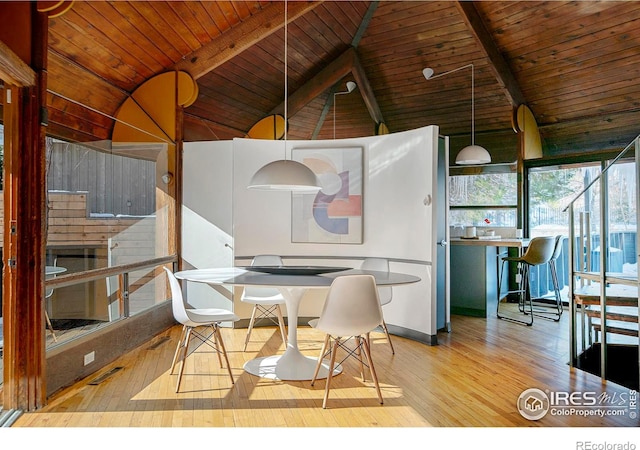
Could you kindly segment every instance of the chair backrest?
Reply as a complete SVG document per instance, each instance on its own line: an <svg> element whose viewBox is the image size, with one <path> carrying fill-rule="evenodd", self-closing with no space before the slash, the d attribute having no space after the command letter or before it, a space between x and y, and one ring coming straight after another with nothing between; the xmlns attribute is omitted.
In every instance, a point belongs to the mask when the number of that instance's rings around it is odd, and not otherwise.
<svg viewBox="0 0 640 450"><path fill-rule="evenodd" d="M170 286L172 297L172 309L174 317L179 323L184 324L191 320L190 319L186 311L181 287L177 279L174 275L168 268L164 267L165 272L166 271Z"/></svg>
<svg viewBox="0 0 640 450"><path fill-rule="evenodd" d="M322 312L318 320L317 328L329 334L339 337L345 337L363 334L372 330L382 323L383 317L381 306L378 297L378 292L375 282L375 278L371 275L343 275L335 278L328 291Z"/></svg>
<svg viewBox="0 0 640 450"><path fill-rule="evenodd" d="M556 237L554 251L551 258L553 261L557 260L562 250L564 238L565 237L561 235L557 235Z"/></svg>
<svg viewBox="0 0 640 450"><path fill-rule="evenodd" d="M246 286L243 291L241 298L241 300L246 297L261 298L259 297L268 298L281 297L280 291L276 288L256 287ZM253 259L251 263L252 266L283 266L282 258L278 255L256 255Z"/></svg>
<svg viewBox="0 0 640 450"><path fill-rule="evenodd" d="M383 258L365 258L362 263L360 268L364 270L378 271L383 272L389 272L389 263L387 259ZM381 305L384 305L388 303L392 300L392 287L388 286L383 286L378 288L378 293Z"/></svg>
<svg viewBox="0 0 640 450"><path fill-rule="evenodd" d="M531 240L523 258L523 261L531 265L539 265L547 263L550 261L554 253L556 238L549 236L543 237L536 237Z"/></svg>

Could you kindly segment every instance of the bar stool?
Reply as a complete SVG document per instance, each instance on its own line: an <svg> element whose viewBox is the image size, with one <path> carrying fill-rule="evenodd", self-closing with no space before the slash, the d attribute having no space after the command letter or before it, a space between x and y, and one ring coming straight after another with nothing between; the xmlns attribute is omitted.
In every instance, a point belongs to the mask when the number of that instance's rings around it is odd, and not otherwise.
<svg viewBox="0 0 640 450"><path fill-rule="evenodd" d="M555 321L559 321L563 312L563 308L557 272L557 262L562 250L564 239L563 235L557 235L555 238L555 244L552 256L548 264L553 287L553 304L536 303L536 309L534 309L534 313L544 318L551 319Z"/></svg>
<svg viewBox="0 0 640 450"><path fill-rule="evenodd" d="M497 314L497 318L524 324L530 327L533 323L534 313L529 275L530 267L537 266L548 263L551 259L553 255L556 242L556 237L536 237L531 240L527 249L524 255L516 257L502 257L502 263L498 283L498 291ZM514 293L518 293L518 309L522 313L530 317L528 320L522 320L512 317L500 314L500 295L505 265L510 262L516 263L518 267L519 280L517 280L519 286L517 290L507 292L507 294Z"/></svg>

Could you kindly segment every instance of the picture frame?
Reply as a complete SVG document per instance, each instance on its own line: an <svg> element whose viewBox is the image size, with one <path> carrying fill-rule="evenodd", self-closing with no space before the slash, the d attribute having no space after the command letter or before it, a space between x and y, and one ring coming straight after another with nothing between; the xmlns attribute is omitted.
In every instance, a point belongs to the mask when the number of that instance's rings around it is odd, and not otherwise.
<svg viewBox="0 0 640 450"><path fill-rule="evenodd" d="M291 240L296 243L363 244L363 147L353 147L319 148L292 148L292 159L308 166L317 176L322 186L318 193L292 193Z"/></svg>

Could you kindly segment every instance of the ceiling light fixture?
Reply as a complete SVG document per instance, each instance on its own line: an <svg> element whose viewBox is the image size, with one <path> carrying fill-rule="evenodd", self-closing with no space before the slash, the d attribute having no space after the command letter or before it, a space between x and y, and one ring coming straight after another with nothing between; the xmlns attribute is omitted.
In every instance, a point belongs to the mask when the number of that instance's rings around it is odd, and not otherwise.
<svg viewBox="0 0 640 450"><path fill-rule="evenodd" d="M287 0L284 1L284 76L285 80L284 87L284 137L285 159L273 161L260 168L251 179L248 189L261 190L277 190L303 192L314 192L320 190L321 186L318 179L313 171L305 165L299 162L286 159L287 149L287 142L288 120L287 114L288 92L288 70L287 47L288 31Z"/></svg>
<svg viewBox="0 0 640 450"><path fill-rule="evenodd" d="M335 92L334 91L333 98L333 139L335 139L335 126L336 120L335 122L336 106L336 97L337 95L348 94L352 92L357 87L356 83L352 81L348 81L346 84L347 91Z"/></svg>
<svg viewBox="0 0 640 450"><path fill-rule="evenodd" d="M423 69L423 74L426 80L430 80L461 70L470 67L472 75L471 100L471 119L472 123L471 132L471 145L465 147L456 155L456 164L465 165L477 165L491 163L491 157L488 151L481 146L475 144L475 111L474 86L475 82L474 75L474 64L469 64L434 76L434 70L431 68L427 68Z"/></svg>

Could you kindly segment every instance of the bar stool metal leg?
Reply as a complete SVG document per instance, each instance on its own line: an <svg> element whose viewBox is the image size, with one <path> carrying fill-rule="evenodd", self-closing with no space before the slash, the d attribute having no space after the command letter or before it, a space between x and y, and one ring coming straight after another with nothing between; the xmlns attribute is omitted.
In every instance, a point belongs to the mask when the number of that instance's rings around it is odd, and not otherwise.
<svg viewBox="0 0 640 450"><path fill-rule="evenodd" d="M497 318L523 324L530 326L533 324L533 308L530 291L528 271L529 265L515 259L503 258L502 265L499 276L498 287ZM528 316L528 320L520 320L500 313L500 301L502 282L504 278L504 267L510 260L516 262L517 262L520 279L518 282L519 286L517 290L513 291L508 291L507 294L514 293L518 294L518 310ZM525 309L528 304L528 311Z"/></svg>

